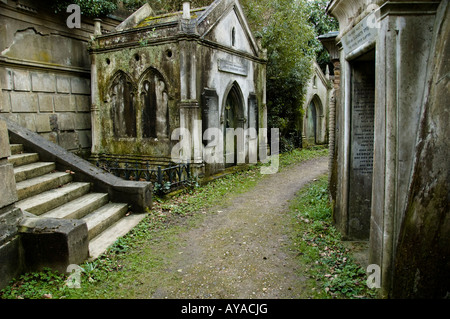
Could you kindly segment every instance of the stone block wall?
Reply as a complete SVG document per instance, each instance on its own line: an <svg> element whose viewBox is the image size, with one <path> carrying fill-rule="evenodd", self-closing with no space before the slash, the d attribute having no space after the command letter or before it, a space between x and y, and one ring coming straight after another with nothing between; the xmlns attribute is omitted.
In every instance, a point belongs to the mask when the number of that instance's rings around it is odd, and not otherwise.
<svg viewBox="0 0 450 319"><path fill-rule="evenodd" d="M88 156L91 148L91 121L90 117L91 103L91 94L90 81L91 63L88 51L88 43L94 32L94 20L81 15L81 28L70 29L65 21L70 14L63 12L55 14L38 2L29 0L7 1L0 1L0 18L2 22L0 29L0 114L33 131L68 150L83 156ZM102 24L103 32L108 32L121 22L117 19L105 18Z"/></svg>
<svg viewBox="0 0 450 319"><path fill-rule="evenodd" d="M0 112L7 117L24 127L41 134L44 137L68 150L82 153L90 149L91 143L90 96L90 79L66 74L56 74L52 72L12 68L1 68L0 72L2 79L2 100Z"/></svg>
<svg viewBox="0 0 450 319"><path fill-rule="evenodd" d="M18 274L21 269L20 246L20 238L18 232L18 225L23 215L22 211L14 206L17 199L17 194L13 168L12 164L8 163L8 158L10 154L9 138L6 123L0 120L0 180L2 181L0 184L0 270L0 288L4 287L12 277Z"/></svg>

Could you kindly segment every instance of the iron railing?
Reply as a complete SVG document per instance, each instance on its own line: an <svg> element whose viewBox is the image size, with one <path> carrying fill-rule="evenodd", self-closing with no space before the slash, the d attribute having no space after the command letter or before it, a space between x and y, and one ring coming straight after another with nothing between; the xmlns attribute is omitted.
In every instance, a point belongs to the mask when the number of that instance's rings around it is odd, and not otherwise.
<svg viewBox="0 0 450 319"><path fill-rule="evenodd" d="M167 167L156 166L156 168L152 167L149 162L144 163L136 162L132 163L126 162L121 164L117 161L103 160L105 161L97 161L96 166L116 176L126 180L145 181L154 183L155 188L159 189L163 188L168 189L173 189L181 186L191 181L191 167L190 163L171 164Z"/></svg>

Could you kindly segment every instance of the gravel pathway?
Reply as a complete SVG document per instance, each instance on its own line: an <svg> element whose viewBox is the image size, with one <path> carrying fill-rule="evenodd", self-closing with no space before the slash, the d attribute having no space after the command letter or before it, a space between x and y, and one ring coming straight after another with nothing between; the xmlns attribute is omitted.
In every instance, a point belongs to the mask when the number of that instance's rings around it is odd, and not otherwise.
<svg viewBox="0 0 450 319"><path fill-rule="evenodd" d="M253 298L276 299L302 298L306 296L305 286L299 263L295 259L295 252L289 250L289 227L290 218L285 213L288 209L289 200L307 183L326 173L328 166L328 157L308 161L285 169L277 174L267 175L252 189L235 197L227 207L214 208L214 213L207 215L201 224L181 234L177 244L175 257L169 261L167 271L171 273L176 273L179 280L168 280L167 284L159 286L149 298L212 298L216 299L227 298Z"/></svg>

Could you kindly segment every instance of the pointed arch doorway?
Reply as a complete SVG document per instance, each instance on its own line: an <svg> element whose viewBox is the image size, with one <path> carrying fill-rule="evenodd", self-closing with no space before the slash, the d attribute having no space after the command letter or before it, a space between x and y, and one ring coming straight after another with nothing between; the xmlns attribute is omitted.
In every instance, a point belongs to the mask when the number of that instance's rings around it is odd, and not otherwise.
<svg viewBox="0 0 450 319"><path fill-rule="evenodd" d="M243 132L244 124L244 107L242 94L238 84L234 81L226 96L223 113L223 124L224 144L223 142L224 150L224 159L225 167L229 167L234 166L243 161L245 161L245 155L242 161L242 157L244 152L244 136Z"/></svg>

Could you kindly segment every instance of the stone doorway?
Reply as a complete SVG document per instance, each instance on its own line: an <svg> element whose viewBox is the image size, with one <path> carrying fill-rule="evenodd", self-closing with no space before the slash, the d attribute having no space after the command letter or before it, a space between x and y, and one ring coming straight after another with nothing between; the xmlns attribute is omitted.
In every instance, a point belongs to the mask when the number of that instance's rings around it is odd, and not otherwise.
<svg viewBox="0 0 450 319"><path fill-rule="evenodd" d="M243 115L243 101L238 84L234 82L229 92L225 101L223 117L224 121L224 155L225 167L230 167L246 161L241 158L244 153L244 139L243 124L244 120Z"/></svg>
<svg viewBox="0 0 450 319"><path fill-rule="evenodd" d="M350 62L351 77L350 86L350 154L348 220L348 235L351 239L362 240L368 240L370 235L371 202L372 198L372 186L374 143L374 116L375 94L375 49Z"/></svg>

